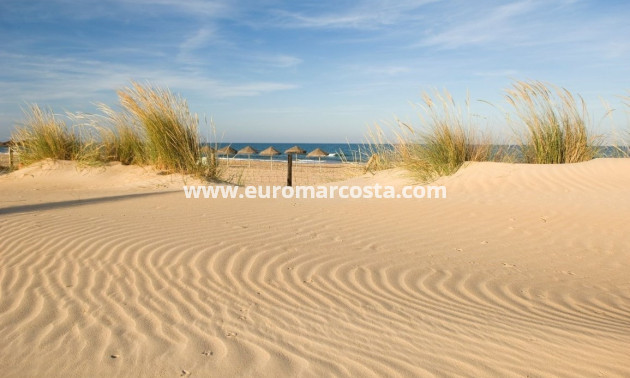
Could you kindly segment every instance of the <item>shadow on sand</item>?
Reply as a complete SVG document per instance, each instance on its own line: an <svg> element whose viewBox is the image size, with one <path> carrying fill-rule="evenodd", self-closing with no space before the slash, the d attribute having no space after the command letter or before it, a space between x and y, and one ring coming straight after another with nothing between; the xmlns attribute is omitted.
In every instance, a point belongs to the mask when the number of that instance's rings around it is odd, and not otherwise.
<svg viewBox="0 0 630 378"><path fill-rule="evenodd" d="M125 195L109 196L94 198L83 199L53 202L26 205L0 208L0 215L4 215L37 211L57 209L94 204L119 201L130 199L154 196L158 196L172 193L181 192L181 190L171 190L169 191L129 194Z"/></svg>

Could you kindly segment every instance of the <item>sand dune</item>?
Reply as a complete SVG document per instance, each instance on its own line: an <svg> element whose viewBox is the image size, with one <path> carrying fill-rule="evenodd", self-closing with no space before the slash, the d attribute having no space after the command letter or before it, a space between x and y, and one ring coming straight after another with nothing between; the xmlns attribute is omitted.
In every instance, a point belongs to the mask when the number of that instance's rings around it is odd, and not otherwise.
<svg viewBox="0 0 630 378"><path fill-rule="evenodd" d="M68 163L32 167L0 177L0 366L0 376L554 376L630 376L630 223L630 160L600 159L586 163L548 166L475 163L438 182L447 187L448 199L391 200L185 199L181 189L183 177L164 176L136 167L115 166L80 170ZM346 183L402 185L411 181L398 170L349 179Z"/></svg>

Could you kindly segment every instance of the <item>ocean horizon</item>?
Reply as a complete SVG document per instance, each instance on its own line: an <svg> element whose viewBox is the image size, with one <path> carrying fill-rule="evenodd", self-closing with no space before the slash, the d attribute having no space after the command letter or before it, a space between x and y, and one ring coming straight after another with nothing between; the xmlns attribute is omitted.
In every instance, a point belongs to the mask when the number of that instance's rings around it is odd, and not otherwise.
<svg viewBox="0 0 630 378"><path fill-rule="evenodd" d="M219 148L230 146L237 151L247 146L250 146L259 152L269 147L273 147L281 153L273 157L273 160L286 161L288 156L283 152L296 145L305 150L306 154L297 156L297 161L303 163L319 163L320 159L316 157L308 157L305 155L319 147L329 155L320 158L322 163L359 162L366 161L366 156L361 152L365 150L364 144L358 143L268 143L224 142L222 143L211 143L205 144L214 148L215 146ZM270 156L261 156L257 154L248 155L238 154L236 155L230 155L230 159L235 159L270 160Z"/></svg>
<svg viewBox="0 0 630 378"><path fill-rule="evenodd" d="M363 143L281 143L231 142L224 142L220 143L207 143L203 144L215 148L221 148L230 146L237 151L247 146L250 146L259 152L271 146L281 153L273 157L273 161L287 161L287 155L283 152L296 145L305 150L306 154L297 156L297 162L306 164L311 163L315 163L332 164L344 162L357 163L366 162L369 158L369 147ZM598 156L607 158L616 157L627 157L630 153L630 149L626 147L606 146L600 146ZM248 159L257 160L270 160L269 156L237 154L238 155L230 155L230 160L244 160ZM319 158L305 156L310 152L319 147L329 155ZM497 145L493 145L493 148L498 149L502 148L507 149L518 155L520 150L519 146ZM0 149L0 153L8 153L8 147L2 146ZM390 145L385 145L386 149ZM226 158L221 155L220 158Z"/></svg>

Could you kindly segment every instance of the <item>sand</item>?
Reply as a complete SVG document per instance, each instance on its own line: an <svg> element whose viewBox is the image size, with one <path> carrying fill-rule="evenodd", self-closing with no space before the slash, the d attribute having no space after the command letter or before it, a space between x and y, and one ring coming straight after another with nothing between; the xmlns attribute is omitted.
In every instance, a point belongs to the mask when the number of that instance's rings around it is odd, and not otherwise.
<svg viewBox="0 0 630 378"><path fill-rule="evenodd" d="M82 170L67 162L25 168L0 177L0 371L1 377L174 376L543 376L630 376L630 159L599 159L585 163L547 166L473 162L453 176L439 180L448 190L446 199L349 200L285 199L185 199L181 188L184 177L160 175L149 169L116 165ZM399 186L412 181L400 170L349 178L346 184L390 184Z"/></svg>
<svg viewBox="0 0 630 378"><path fill-rule="evenodd" d="M245 159L237 160L230 159L230 163L222 158L221 163L222 176L228 181L235 184L244 185L286 185L287 181L287 165L286 161L271 161L251 160L249 161ZM298 162L293 164L293 185L314 185L322 183L327 183L339 181L352 177L361 176L364 172L364 168L362 165L347 163L328 164L326 163L302 163Z"/></svg>

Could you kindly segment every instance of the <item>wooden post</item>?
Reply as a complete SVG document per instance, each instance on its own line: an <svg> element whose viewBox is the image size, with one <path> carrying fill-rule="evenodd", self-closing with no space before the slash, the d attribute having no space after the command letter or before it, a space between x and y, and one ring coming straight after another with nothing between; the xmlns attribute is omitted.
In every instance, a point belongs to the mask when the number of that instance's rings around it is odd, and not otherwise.
<svg viewBox="0 0 630 378"><path fill-rule="evenodd" d="M288 169L287 174L287 186L291 187L292 185L292 155L290 152L287 157L287 165Z"/></svg>
<svg viewBox="0 0 630 378"><path fill-rule="evenodd" d="M11 146L8 147L9 151L9 165L10 169L13 169L13 151Z"/></svg>

